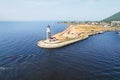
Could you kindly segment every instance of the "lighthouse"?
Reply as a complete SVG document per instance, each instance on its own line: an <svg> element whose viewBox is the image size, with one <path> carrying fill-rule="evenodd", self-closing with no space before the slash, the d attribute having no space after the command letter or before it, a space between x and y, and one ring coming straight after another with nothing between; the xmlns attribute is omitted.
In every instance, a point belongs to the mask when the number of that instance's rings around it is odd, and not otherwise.
<svg viewBox="0 0 120 80"><path fill-rule="evenodd" d="M46 38L49 39L50 39L51 35L51 32L50 25L47 26L46 34Z"/></svg>

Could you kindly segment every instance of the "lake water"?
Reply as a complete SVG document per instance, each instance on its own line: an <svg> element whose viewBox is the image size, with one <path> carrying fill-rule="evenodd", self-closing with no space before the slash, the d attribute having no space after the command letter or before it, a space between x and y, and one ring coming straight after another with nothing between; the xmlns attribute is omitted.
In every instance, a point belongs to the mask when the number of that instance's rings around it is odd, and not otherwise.
<svg viewBox="0 0 120 80"><path fill-rule="evenodd" d="M38 48L36 44L38 43L36 42L40 40L46 38L46 34L45 29L46 31L46 27L49 23L51 25L52 33L53 34L63 31L68 26L64 24L59 24L55 22L0 22L0 80L119 80L120 78L120 35L119 35L114 32L105 32L107 33L92 36L85 40L81 41L78 42L68 46L56 49L46 49Z"/></svg>

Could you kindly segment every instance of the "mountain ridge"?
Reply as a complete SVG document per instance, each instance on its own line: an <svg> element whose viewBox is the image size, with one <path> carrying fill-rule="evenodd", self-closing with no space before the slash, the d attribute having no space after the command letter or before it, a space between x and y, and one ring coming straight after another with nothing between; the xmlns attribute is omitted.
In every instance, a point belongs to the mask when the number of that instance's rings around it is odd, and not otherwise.
<svg viewBox="0 0 120 80"><path fill-rule="evenodd" d="M118 13L114 14L111 16L101 21L109 22L112 21L120 21L120 10Z"/></svg>

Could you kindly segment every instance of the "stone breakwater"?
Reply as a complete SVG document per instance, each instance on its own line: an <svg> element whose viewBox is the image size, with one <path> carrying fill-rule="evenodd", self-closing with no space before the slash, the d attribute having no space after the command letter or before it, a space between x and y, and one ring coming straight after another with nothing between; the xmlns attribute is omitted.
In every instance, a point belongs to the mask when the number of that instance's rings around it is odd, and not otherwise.
<svg viewBox="0 0 120 80"><path fill-rule="evenodd" d="M83 38L78 38L66 41L61 41L63 42L58 41L60 42L56 42L52 43L51 41L51 43L43 40L39 41L37 45L42 48L59 48L73 43L77 42L81 40L83 40L89 37L87 36Z"/></svg>
<svg viewBox="0 0 120 80"><path fill-rule="evenodd" d="M86 39L90 36L93 35L97 34L101 34L107 31L113 31L117 29L118 30L119 29L120 30L119 28L111 27L106 27L100 26L96 25L98 26L88 25L72 25L70 26L62 32L59 33L52 36L56 38L56 41L42 40L40 40L37 44L39 47L44 48L59 48L73 43Z"/></svg>

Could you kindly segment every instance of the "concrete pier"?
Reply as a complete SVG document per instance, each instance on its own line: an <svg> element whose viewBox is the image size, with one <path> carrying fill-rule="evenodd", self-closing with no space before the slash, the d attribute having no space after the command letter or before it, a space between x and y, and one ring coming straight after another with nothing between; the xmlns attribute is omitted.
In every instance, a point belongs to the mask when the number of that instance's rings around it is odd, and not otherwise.
<svg viewBox="0 0 120 80"><path fill-rule="evenodd" d="M73 43L83 40L88 38L88 36L86 36L82 38L78 38L66 41L60 42L61 41L53 42L47 42L46 40L42 40L37 43L38 46L42 48L59 48Z"/></svg>

